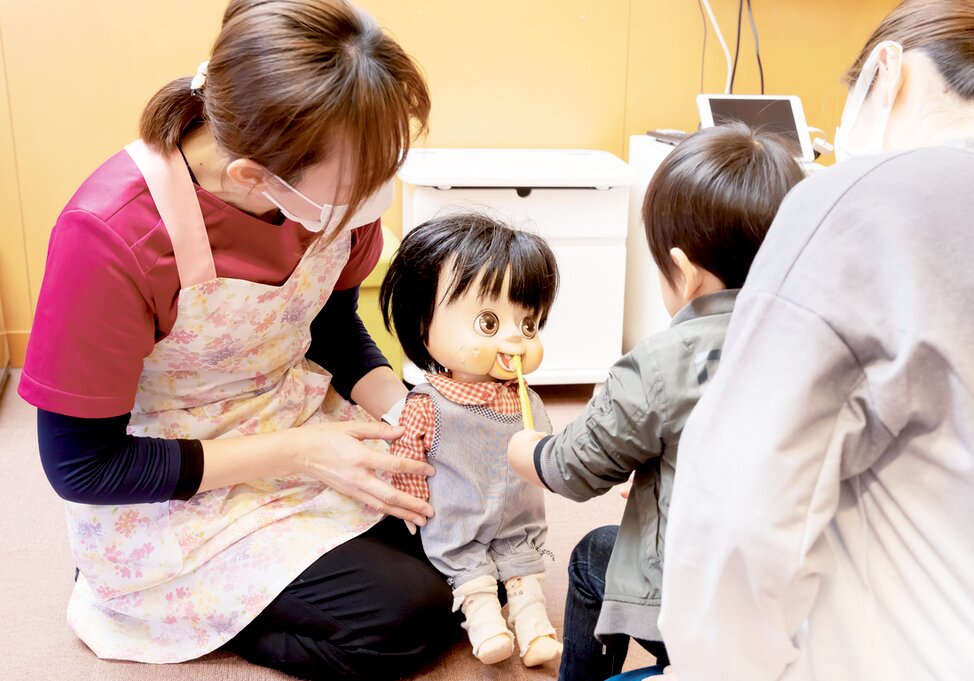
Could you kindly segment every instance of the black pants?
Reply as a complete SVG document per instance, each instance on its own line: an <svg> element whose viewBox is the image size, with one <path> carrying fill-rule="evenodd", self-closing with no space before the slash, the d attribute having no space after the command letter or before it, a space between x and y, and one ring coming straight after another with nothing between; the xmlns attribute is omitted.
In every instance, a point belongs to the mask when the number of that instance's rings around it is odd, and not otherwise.
<svg viewBox="0 0 974 681"><path fill-rule="evenodd" d="M603 637L605 645L594 637L604 597L606 571L618 531L618 526L605 526L589 532L574 548L569 565L569 582L564 623L564 646L559 675L559 681L586 681L601 680L620 673L628 652L630 637L622 634ZM634 640L657 658L657 665L668 665L668 657L664 644L660 641Z"/></svg>
<svg viewBox="0 0 974 681"><path fill-rule="evenodd" d="M452 593L444 578L427 562L419 537L410 535L401 519L386 518L364 534L328 552L299 576L250 624L223 647L251 662L307 679L343 680L347 679L390 680L413 673L461 637L460 618L451 611Z"/></svg>

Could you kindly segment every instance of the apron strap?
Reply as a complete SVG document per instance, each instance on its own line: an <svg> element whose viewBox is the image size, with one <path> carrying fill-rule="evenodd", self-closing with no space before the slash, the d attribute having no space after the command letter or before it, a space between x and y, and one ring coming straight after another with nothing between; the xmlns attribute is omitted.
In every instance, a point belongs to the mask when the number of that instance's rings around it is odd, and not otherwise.
<svg viewBox="0 0 974 681"><path fill-rule="evenodd" d="M165 155L148 146L140 139L124 147L146 180L149 191L172 243L181 288L187 288L217 278L211 249L195 188L181 155L175 152Z"/></svg>

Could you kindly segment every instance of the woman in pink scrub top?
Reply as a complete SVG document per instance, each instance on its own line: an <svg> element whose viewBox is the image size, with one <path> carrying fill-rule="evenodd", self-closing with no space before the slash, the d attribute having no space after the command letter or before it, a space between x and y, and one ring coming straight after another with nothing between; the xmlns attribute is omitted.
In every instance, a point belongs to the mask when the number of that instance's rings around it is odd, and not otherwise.
<svg viewBox="0 0 974 681"><path fill-rule="evenodd" d="M56 223L19 394L37 407L41 460L54 489L66 500L69 536L78 572L67 621L98 657L172 664L221 648L306 679L395 679L420 667L458 634L448 587L427 561L418 542L396 518L424 525L431 507L389 485L392 472L430 474L429 465L388 455L387 446L402 430L381 421L408 392L370 339L356 312L359 286L381 251L380 215L391 203L391 180L411 142L411 124L424 131L429 113L429 92L413 61L364 12L342 0L231 0L211 55L193 78L177 79L157 92L143 113L139 139L105 162L81 186Z"/></svg>

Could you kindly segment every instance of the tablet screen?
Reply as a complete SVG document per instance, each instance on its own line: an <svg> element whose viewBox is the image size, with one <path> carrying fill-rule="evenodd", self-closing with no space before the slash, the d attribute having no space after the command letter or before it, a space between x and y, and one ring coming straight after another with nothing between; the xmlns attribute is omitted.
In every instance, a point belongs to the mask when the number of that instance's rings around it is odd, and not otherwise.
<svg viewBox="0 0 974 681"><path fill-rule="evenodd" d="M709 102L715 126L734 120L738 120L757 130L780 134L793 144L796 156L802 156L802 150L791 102L787 99L731 99L711 98Z"/></svg>
<svg viewBox="0 0 974 681"><path fill-rule="evenodd" d="M800 101L795 96L699 95L697 101L703 127L722 124L734 120L742 121L753 129L779 134L785 142L793 144L795 157L803 162L813 162L815 157Z"/></svg>

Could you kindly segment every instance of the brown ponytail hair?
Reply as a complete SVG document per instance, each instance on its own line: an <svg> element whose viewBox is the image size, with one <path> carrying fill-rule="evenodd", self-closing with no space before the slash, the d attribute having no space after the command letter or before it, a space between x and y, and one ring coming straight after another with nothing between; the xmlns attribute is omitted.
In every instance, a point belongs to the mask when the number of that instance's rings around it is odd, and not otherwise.
<svg viewBox="0 0 974 681"><path fill-rule="evenodd" d="M974 3L969 0L904 0L886 16L866 43L856 60L846 73L844 79L849 86L853 85L859 77L863 65L877 44L886 40L892 40L900 43L904 51L919 50L931 58L952 92L965 100L974 100Z"/></svg>
<svg viewBox="0 0 974 681"><path fill-rule="evenodd" d="M195 121L205 121L217 143L231 159L250 158L292 184L298 181L302 170L323 160L331 150L331 142L341 135L348 139L355 166L346 220L366 198L394 175L408 150L414 132L421 135L427 129L430 106L429 90L416 64L371 16L344 0L231 0L212 50L204 86L198 91L191 91L189 76L172 81L152 98L141 116L140 135L146 143L171 152Z"/></svg>

